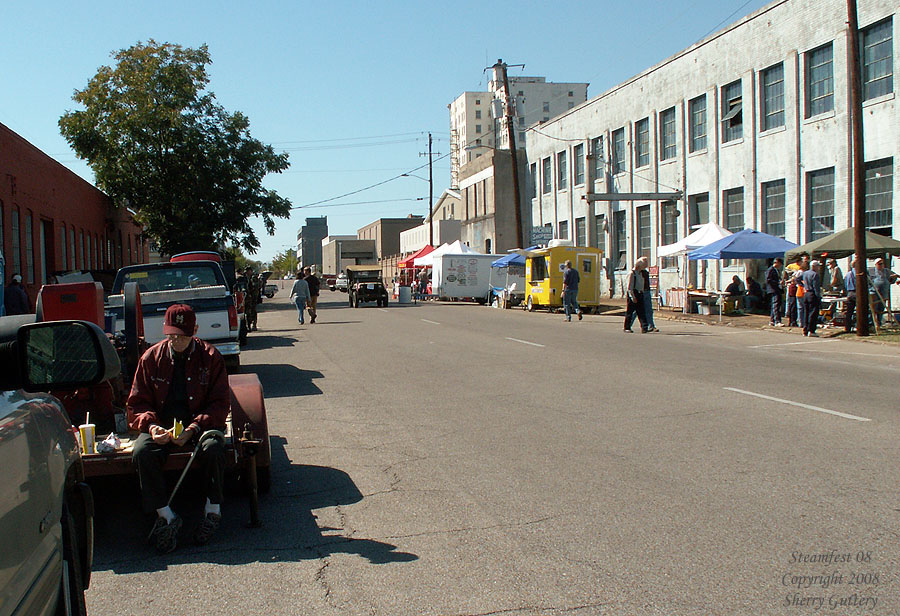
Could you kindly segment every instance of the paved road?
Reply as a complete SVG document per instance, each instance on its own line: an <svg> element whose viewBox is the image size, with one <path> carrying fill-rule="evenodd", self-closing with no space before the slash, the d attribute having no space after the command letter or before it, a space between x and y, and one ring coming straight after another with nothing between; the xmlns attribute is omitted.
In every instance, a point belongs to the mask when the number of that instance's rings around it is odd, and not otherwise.
<svg viewBox="0 0 900 616"><path fill-rule="evenodd" d="M243 354L244 370L258 373L265 387L275 458L272 493L263 500L263 529L243 530L246 502L230 500L221 536L204 549L185 546L166 558L153 555L143 543L144 522L125 503L137 498L129 484L100 485L96 573L88 599L92 613L170 614L553 614L700 615L900 613L900 497L896 486L900 358L895 347L663 321L661 334L623 334L620 317L586 316L583 322L565 323L561 316L458 304L347 308L345 294L325 291L318 323L300 328L284 291L261 306L260 325ZM841 599L866 605L831 608Z"/></svg>

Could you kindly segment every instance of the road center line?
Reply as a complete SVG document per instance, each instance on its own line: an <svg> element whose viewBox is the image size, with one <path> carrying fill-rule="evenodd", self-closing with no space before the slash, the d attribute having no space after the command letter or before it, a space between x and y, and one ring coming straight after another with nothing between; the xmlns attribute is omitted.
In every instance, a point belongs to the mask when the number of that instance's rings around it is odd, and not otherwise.
<svg viewBox="0 0 900 616"><path fill-rule="evenodd" d="M441 323L425 319L421 319L421 321L432 324L437 325L438 325Z"/></svg>
<svg viewBox="0 0 900 616"><path fill-rule="evenodd" d="M509 337L506 337L507 340L513 341L524 344L539 347L545 347L545 345L518 339Z"/></svg>
<svg viewBox="0 0 900 616"><path fill-rule="evenodd" d="M785 343L781 343L749 346L748 348L760 348L773 347L784 346L799 345L812 344L829 343L832 341L826 340L817 340L813 341L805 341Z"/></svg>
<svg viewBox="0 0 900 616"><path fill-rule="evenodd" d="M833 415L853 420L866 422L871 421L870 419L840 412L798 402L778 398L734 388L728 387L724 387L725 390L743 394L798 407Z"/></svg>
<svg viewBox="0 0 900 616"><path fill-rule="evenodd" d="M387 309L380 308L377 310L379 310L383 312L388 312Z"/></svg>

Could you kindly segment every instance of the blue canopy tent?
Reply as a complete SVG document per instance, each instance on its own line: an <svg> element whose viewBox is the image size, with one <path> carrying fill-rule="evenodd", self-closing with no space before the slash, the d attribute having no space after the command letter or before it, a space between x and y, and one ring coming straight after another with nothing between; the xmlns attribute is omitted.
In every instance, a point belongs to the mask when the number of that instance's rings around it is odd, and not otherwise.
<svg viewBox="0 0 900 616"><path fill-rule="evenodd" d="M507 267L510 265L519 265L524 266L526 262L525 256L517 253L511 253L492 262L492 268L500 268Z"/></svg>
<svg viewBox="0 0 900 616"><path fill-rule="evenodd" d="M785 252L798 246L796 244L768 234L751 229L745 229L688 253L688 258L693 261L702 260L741 259L764 259L778 257L783 257Z"/></svg>
<svg viewBox="0 0 900 616"><path fill-rule="evenodd" d="M524 297L524 273L526 258L523 254L512 252L491 262L491 277L492 297L490 303L494 305L494 299L496 296L498 306L508 306L518 304ZM505 284L501 286L496 285L493 280L493 269L506 270L505 279ZM525 251L534 249L537 247L530 247ZM511 276L515 281L510 283ZM498 276L503 274L498 272Z"/></svg>

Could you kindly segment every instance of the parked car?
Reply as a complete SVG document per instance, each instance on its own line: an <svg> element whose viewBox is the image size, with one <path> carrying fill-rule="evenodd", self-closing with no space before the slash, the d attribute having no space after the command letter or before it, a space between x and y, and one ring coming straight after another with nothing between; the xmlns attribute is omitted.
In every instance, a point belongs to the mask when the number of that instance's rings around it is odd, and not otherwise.
<svg viewBox="0 0 900 616"><path fill-rule="evenodd" d="M322 285L328 288L332 291L336 291L336 275L330 274L322 274L321 281Z"/></svg>
<svg viewBox="0 0 900 616"><path fill-rule="evenodd" d="M98 325L84 321L35 322L34 315L0 317L0 364L20 369L4 369L0 375L0 520L0 543L3 547L0 570L0 614L86 614L84 592L89 586L93 554L93 501L90 489L84 482L84 468L71 422L60 400L45 392L72 390L110 380L121 374L119 355Z"/></svg>
<svg viewBox="0 0 900 616"><path fill-rule="evenodd" d="M341 272L337 277L335 283L335 287L337 290L347 292L348 290L348 279L345 273Z"/></svg>

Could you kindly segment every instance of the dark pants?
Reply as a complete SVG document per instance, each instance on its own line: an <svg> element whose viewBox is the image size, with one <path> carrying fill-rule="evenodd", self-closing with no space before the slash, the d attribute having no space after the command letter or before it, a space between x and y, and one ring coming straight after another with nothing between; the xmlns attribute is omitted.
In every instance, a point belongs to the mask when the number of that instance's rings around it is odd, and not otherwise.
<svg viewBox="0 0 900 616"><path fill-rule="evenodd" d="M781 323L782 318L781 316L782 312L781 301L782 297L780 293L770 295L770 319L773 324Z"/></svg>
<svg viewBox="0 0 900 616"><path fill-rule="evenodd" d="M256 329L257 325L257 306L256 302L249 301L245 300L245 314L248 325L248 329Z"/></svg>
<svg viewBox="0 0 900 616"><path fill-rule="evenodd" d="M133 450L133 460L137 469L142 495L142 501L145 511L149 513L166 506L168 495L163 468L169 453L177 449L171 445L160 445L154 442L149 433L141 433L136 440ZM226 461L225 447L217 439L208 438L201 446L191 467L204 475L205 497L215 504L220 504L224 501L223 492L224 472Z"/></svg>
<svg viewBox="0 0 900 616"><path fill-rule="evenodd" d="M811 293L806 293L802 299L805 307L805 316L806 320L804 324L804 334L815 333L818 324L819 312L821 301L819 297Z"/></svg>
<svg viewBox="0 0 900 616"><path fill-rule="evenodd" d="M853 321L855 317L856 301L855 290L852 295L847 296L845 302L844 321L844 329L845 333L850 333L853 326Z"/></svg>
<svg viewBox="0 0 900 616"><path fill-rule="evenodd" d="M789 296L786 311L786 315L788 318L790 327L799 325L798 320L798 305L802 298L799 299L795 296Z"/></svg>
<svg viewBox="0 0 900 616"><path fill-rule="evenodd" d="M627 310L624 325L624 329L630 329L636 315L641 325L642 331L647 331L647 318L644 309L644 300L642 292L636 292L634 300L629 294L627 300Z"/></svg>

